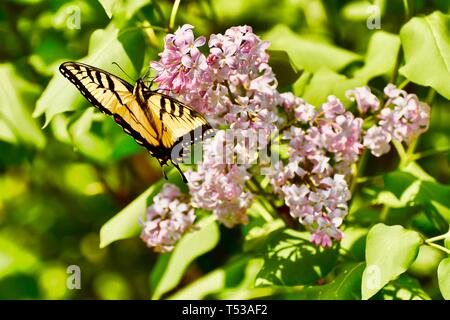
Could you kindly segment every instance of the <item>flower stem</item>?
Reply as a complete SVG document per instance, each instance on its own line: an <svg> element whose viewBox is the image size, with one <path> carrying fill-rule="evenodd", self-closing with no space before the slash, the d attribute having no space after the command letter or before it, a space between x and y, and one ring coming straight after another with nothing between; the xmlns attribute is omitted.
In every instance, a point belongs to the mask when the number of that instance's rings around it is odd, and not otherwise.
<svg viewBox="0 0 450 320"><path fill-rule="evenodd" d="M406 87L410 82L408 79L405 79L398 87L398 89L402 89Z"/></svg>
<svg viewBox="0 0 450 320"><path fill-rule="evenodd" d="M407 0L403 0L403 3L405 11L405 21L408 21L409 20L411 16L411 12L409 4L409 1Z"/></svg>
<svg viewBox="0 0 450 320"><path fill-rule="evenodd" d="M389 206L385 205L382 210L380 214L379 220L382 222L385 222L387 218L390 208Z"/></svg>
<svg viewBox="0 0 450 320"><path fill-rule="evenodd" d="M433 88L430 87L429 91L428 92L426 100L425 100L428 105L432 105L431 104L435 96L436 92Z"/></svg>
<svg viewBox="0 0 450 320"><path fill-rule="evenodd" d="M426 244L437 249L442 251L450 255L450 250L440 245L438 245L434 243L426 242Z"/></svg>
<svg viewBox="0 0 450 320"><path fill-rule="evenodd" d="M436 155L442 153L446 153L450 151L450 146L446 146L446 147L439 148L425 151L415 154L412 156L412 160L416 160L424 158L430 156Z"/></svg>
<svg viewBox="0 0 450 320"><path fill-rule="evenodd" d="M450 237L450 229L447 233L434 237L427 239L425 242L429 243L434 242L441 240L443 240L447 238L448 237Z"/></svg>
<svg viewBox="0 0 450 320"><path fill-rule="evenodd" d="M178 11L181 0L175 0L171 13L169 23L169 31L171 32L174 30L176 17L177 11Z"/></svg>
<svg viewBox="0 0 450 320"><path fill-rule="evenodd" d="M367 150L364 150L362 156L360 157L354 177L352 179L350 189L351 194L353 194L355 188L359 181L359 178L360 176L363 172L368 158L368 154Z"/></svg>
<svg viewBox="0 0 450 320"><path fill-rule="evenodd" d="M399 69L401 60L401 50L399 50L399 51L396 58L395 64L392 75L390 80L390 84L391 83L395 84L396 80L397 80L398 74Z"/></svg>
<svg viewBox="0 0 450 320"><path fill-rule="evenodd" d="M393 140L392 142L400 158L401 163L405 161L404 160L406 157L406 153L404 148L401 142L397 141L398 140Z"/></svg>

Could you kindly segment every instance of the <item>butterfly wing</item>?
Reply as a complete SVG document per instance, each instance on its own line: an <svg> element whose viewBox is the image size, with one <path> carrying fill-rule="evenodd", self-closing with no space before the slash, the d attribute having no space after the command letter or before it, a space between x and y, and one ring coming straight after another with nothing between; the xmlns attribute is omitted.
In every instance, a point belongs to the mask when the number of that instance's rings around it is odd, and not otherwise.
<svg viewBox="0 0 450 320"><path fill-rule="evenodd" d="M72 82L89 102L105 113L113 116L116 122L122 126L125 132L133 136L136 141L147 148L150 153L164 163L170 159L173 148L181 142L184 146L191 144L202 138L213 133L212 129L205 118L190 107L171 97L149 89L142 80L138 80L135 87L123 80L103 70L85 64L73 62L65 62L60 67L61 73Z"/></svg>
<svg viewBox="0 0 450 320"><path fill-rule="evenodd" d="M133 91L134 87L127 82L103 70L82 63L72 62L65 62L60 67L60 72L73 83L87 100L101 111L109 115L113 116L115 121L122 126L125 132L129 134L140 144L144 146L153 154L157 153L160 145L156 125L145 114L135 98Z"/></svg>
<svg viewBox="0 0 450 320"><path fill-rule="evenodd" d="M151 111L151 113L158 116L162 127L159 136L161 143L164 147L171 149L177 144L187 141L190 144L194 142L212 131L211 127L205 118L200 114L187 105L169 96L160 93L152 92L147 100L147 106Z"/></svg>

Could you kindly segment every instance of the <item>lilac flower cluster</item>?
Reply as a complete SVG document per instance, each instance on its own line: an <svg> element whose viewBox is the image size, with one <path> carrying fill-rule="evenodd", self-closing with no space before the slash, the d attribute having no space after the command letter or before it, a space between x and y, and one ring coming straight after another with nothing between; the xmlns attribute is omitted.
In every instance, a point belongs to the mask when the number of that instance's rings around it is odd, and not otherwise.
<svg viewBox="0 0 450 320"><path fill-rule="evenodd" d="M206 43L205 37L194 38L192 25L184 25L173 34L166 36L164 50L160 55L160 62L151 62L151 67L157 71L157 76L154 81L159 84L159 88L175 94L198 111L208 117L212 124L216 126L225 124L233 128L247 129L273 128L273 124L277 119L274 112L278 102L277 81L268 63L270 56L266 53L269 43L259 39L248 26L230 28L223 34L212 34L208 42L209 52L207 57L199 51L198 47Z"/></svg>
<svg viewBox="0 0 450 320"><path fill-rule="evenodd" d="M226 152L231 153L229 149L234 147L234 144L227 142L226 132L223 130L217 132L216 136L209 142L205 146L203 163L199 164L196 171L188 171L186 174L190 191L193 206L212 211L220 222L228 227L232 227L237 224L247 224L248 218L246 211L251 204L252 194L245 190L245 183L251 177L247 171L248 166L229 163L225 163Z"/></svg>
<svg viewBox="0 0 450 320"><path fill-rule="evenodd" d="M393 84L388 84L384 90L387 100L384 107L377 113L378 122L368 129L364 137L364 146L370 150L373 155L378 157L390 151L390 142L394 140L400 142L410 143L428 129L430 113L430 108L426 103L419 101L418 97L414 94L408 94L406 91L399 89ZM380 108L380 104L377 98L376 98L367 87L354 90L359 110L366 110L378 111Z"/></svg>
<svg viewBox="0 0 450 320"><path fill-rule="evenodd" d="M316 111L301 99L287 93L284 105L286 112L293 112L296 119L290 127L282 133L282 138L288 142L288 160L278 163L271 180L274 190L283 197L290 210L291 215L296 218L312 232L312 241L319 245L327 247L332 245L332 239L340 240L343 234L339 229L344 217L348 211L347 202L351 196L344 176L351 173L352 166L358 159L363 147L361 143L362 127L363 120L346 111L340 100L333 96Z"/></svg>
<svg viewBox="0 0 450 320"><path fill-rule="evenodd" d="M194 38L192 25L184 25L173 34L166 35L164 50L160 55L160 61L150 63L157 72L155 80L160 89L174 95L206 116L213 126L220 129L216 133L215 137L204 142L203 160L196 168L186 173L192 206L213 212L219 221L228 227L248 223L247 211L255 195L248 189L248 183L255 174L254 165L260 156L258 150L267 146L276 130L280 130L280 142L287 144L287 153L281 155L281 160L270 164L268 192L272 192L282 198L291 215L306 227L312 234L311 242L327 248L344 236L340 228L348 210L348 201L351 197L348 184L354 173L355 165L364 149L368 149L377 157L389 151L389 143L393 140L409 143L428 128L429 107L414 96L389 84L384 90L388 98L384 107L380 109L380 101L367 86L347 91L347 98L356 102L360 117L348 111L337 97L331 96L318 109L289 92L281 94L277 89L277 80L269 64L268 43L256 36L248 26L232 27L223 34L212 34L207 42L204 37ZM194 219L192 208L176 199L180 195L171 188L172 193L164 190L161 196L155 197L155 204L149 208L149 218L145 225L143 240L162 251L170 250L182 232L189 229ZM376 119L377 123L367 130L363 130L364 118ZM239 137L228 136L229 128ZM207 44L208 48L203 53L198 49ZM247 161L239 161L243 156Z"/></svg>
<svg viewBox="0 0 450 320"><path fill-rule="evenodd" d="M159 84L160 89L173 93L207 117L214 127L223 126L239 131L239 135L245 138L231 143L224 131L219 131L213 139L205 146L204 159L195 172L186 172L194 206L212 211L222 223L230 227L239 223L246 223L248 219L246 212L251 203L252 194L245 190L245 183L249 178L248 165L234 163L225 159L226 154L241 154L248 144L257 144L252 134L256 129L266 139L258 139L259 147L265 147L263 141L267 142L271 132L276 128L276 110L279 100L275 75L268 64L269 56L266 50L270 43L259 39L248 26L230 28L223 34L212 34L208 42L209 54L206 56L199 52L198 47L206 42L202 37L195 39L190 25L185 25L165 38L165 50L160 54L161 60L150 64L158 73L154 81ZM249 154L248 158L255 158L256 154Z"/></svg>
<svg viewBox="0 0 450 320"><path fill-rule="evenodd" d="M155 196L153 200L153 204L147 209L147 219L143 223L143 229L141 235L142 240L150 247L154 248L155 252L163 252L172 251L176 243L184 233L191 229L195 219L194 210L185 197L183 197L178 187L172 184L166 183L163 187L160 193Z"/></svg>

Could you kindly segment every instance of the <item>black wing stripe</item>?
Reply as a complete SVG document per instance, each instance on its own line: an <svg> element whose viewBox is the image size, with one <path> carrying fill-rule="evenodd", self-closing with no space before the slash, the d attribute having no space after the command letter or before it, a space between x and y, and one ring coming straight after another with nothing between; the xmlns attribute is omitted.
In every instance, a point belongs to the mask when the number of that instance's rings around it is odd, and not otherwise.
<svg viewBox="0 0 450 320"><path fill-rule="evenodd" d="M119 78L105 70L103 70L93 66L78 62L73 62L69 61L64 63L60 66L60 68L61 72L63 68L67 68L67 67L75 69L75 70L89 73L93 73L96 71L100 72L102 74L107 75L112 78L115 79L125 86L125 88L131 93L132 93L134 88L131 84L124 80L120 78ZM93 80L93 82L97 82L95 81Z"/></svg>
<svg viewBox="0 0 450 320"><path fill-rule="evenodd" d="M176 106L175 104L171 99L170 104L170 108L171 106L170 113L171 115L175 116Z"/></svg>
<svg viewBox="0 0 450 320"><path fill-rule="evenodd" d="M158 130L157 126L153 117L150 110L146 107L147 103L147 99L145 97L145 93L146 87L142 83L142 81L138 81L135 91L136 92L135 97L138 104L141 110L144 114L146 118L148 123L149 123L153 130L157 135L156 140L159 140L161 134ZM144 98L144 101L141 99Z"/></svg>
<svg viewBox="0 0 450 320"><path fill-rule="evenodd" d="M182 106L184 105L179 105L179 117L183 117L184 113L184 109L186 109Z"/></svg>
<svg viewBox="0 0 450 320"><path fill-rule="evenodd" d="M100 87L105 88L105 87L102 81L102 76L100 72L99 71L95 71L95 75L97 80L97 83Z"/></svg>
<svg viewBox="0 0 450 320"><path fill-rule="evenodd" d="M63 74L64 75L79 89L83 96L85 96L87 100L104 113L111 115L111 113L108 109L104 108L100 102L87 90L86 90L84 85L82 83L69 69L64 66L61 66L60 69ZM77 70L81 70L79 66L77 65L73 65L73 67Z"/></svg>
<svg viewBox="0 0 450 320"><path fill-rule="evenodd" d="M87 77L89 77L91 81L91 82L95 83L95 81L92 75L92 73L87 70L85 72L87 73Z"/></svg>
<svg viewBox="0 0 450 320"><path fill-rule="evenodd" d="M143 146L149 151L152 156L156 156L161 153L168 152L170 152L170 150L166 150L164 149L168 149L163 146L155 146L149 143L140 133L135 130L118 114L114 114L114 118L116 122L117 123L122 127L125 132L133 137L137 142L139 144Z"/></svg>
<svg viewBox="0 0 450 320"><path fill-rule="evenodd" d="M166 107L166 100L162 95L160 98L160 107L161 111L164 111L165 113Z"/></svg>
<svg viewBox="0 0 450 320"><path fill-rule="evenodd" d="M120 103L120 104L125 105L118 92L116 91L115 90L115 85L111 77L106 74L103 76L107 79L109 90L111 90Z"/></svg>

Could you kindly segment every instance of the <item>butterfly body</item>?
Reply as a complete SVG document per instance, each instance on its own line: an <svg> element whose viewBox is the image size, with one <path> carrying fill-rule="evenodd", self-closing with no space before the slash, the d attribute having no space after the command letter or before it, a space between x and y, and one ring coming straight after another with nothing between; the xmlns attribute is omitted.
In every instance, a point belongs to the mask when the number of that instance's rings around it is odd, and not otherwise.
<svg viewBox="0 0 450 320"><path fill-rule="evenodd" d="M75 62L65 62L59 68L60 72L73 83L87 100L105 114L111 115L118 124L141 145L147 149L151 155L158 159L162 166L170 160L185 178L178 166L180 159L179 155L173 155L174 147L182 143L186 146L186 140L193 144L197 138L200 131L200 139L212 134L212 128L203 116L190 107L171 97L149 88L142 79L138 79L134 86L124 80L98 68L86 64Z"/></svg>

